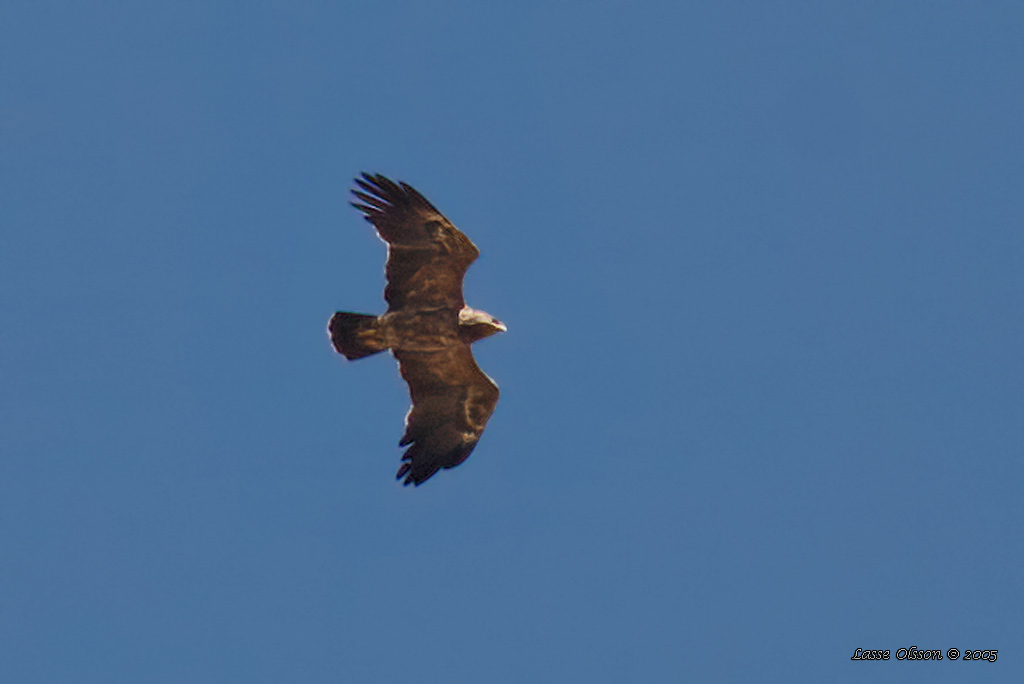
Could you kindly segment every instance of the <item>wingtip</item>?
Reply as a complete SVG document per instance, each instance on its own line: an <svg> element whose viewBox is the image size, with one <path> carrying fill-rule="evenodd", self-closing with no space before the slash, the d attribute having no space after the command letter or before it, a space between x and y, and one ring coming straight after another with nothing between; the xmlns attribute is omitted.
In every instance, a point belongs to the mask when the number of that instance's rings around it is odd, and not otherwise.
<svg viewBox="0 0 1024 684"><path fill-rule="evenodd" d="M360 188L373 195L377 195L381 192L379 187L378 187L371 181L366 181L359 178L355 178L354 183Z"/></svg>
<svg viewBox="0 0 1024 684"><path fill-rule="evenodd" d="M367 192L388 202L394 202L396 199L408 194L407 190L408 186L401 182L397 183L382 174L372 174L364 171L360 173L361 177L353 178L355 184Z"/></svg>
<svg viewBox="0 0 1024 684"><path fill-rule="evenodd" d="M408 473L411 468L411 462L403 462L397 472L396 476L396 480L399 480ZM404 484L408 484L408 480L407 482Z"/></svg>

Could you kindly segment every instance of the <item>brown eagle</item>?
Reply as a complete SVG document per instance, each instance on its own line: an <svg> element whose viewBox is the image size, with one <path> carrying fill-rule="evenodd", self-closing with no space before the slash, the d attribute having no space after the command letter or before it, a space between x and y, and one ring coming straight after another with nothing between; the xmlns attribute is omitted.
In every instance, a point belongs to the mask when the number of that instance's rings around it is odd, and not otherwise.
<svg viewBox="0 0 1024 684"><path fill-rule="evenodd" d="M442 468L453 468L467 459L479 440L500 396L498 387L476 364L470 344L507 329L502 323L486 313L464 306L463 277L480 252L475 245L414 188L402 182L396 183L383 176L364 173L354 181L361 189L351 190L360 202L353 202L388 245L385 297L389 309L382 316L337 312L329 320L328 331L335 349L351 361L389 349L399 363L400 374L409 386L412 405L405 419L405 432L398 445L408 446L396 477L406 484L420 485Z"/></svg>

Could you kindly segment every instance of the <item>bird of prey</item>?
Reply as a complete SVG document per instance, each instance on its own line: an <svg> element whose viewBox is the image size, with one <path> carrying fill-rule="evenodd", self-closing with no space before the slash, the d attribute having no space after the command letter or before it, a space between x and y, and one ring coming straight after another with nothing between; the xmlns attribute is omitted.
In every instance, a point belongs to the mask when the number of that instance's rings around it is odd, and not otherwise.
<svg viewBox="0 0 1024 684"><path fill-rule="evenodd" d="M327 328L335 350L351 361L389 349L399 364L400 374L409 386L412 405L405 419L405 431L398 446L408 446L396 476L406 484L420 485L442 468L452 468L464 462L476 445L499 399L499 387L477 366L470 347L473 343L507 329L501 322L486 313L464 305L463 276L480 253L476 246L414 188L402 182L396 183L383 176L363 173L352 192L359 202L351 202L375 228L380 238L388 245L385 298L389 308L380 316L343 312L334 313Z"/></svg>

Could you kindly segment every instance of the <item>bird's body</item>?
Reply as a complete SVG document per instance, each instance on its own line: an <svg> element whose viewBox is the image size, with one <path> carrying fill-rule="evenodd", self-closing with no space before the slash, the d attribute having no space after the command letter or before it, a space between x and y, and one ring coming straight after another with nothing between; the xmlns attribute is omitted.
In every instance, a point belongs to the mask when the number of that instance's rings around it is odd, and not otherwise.
<svg viewBox="0 0 1024 684"><path fill-rule="evenodd" d="M458 316L453 317L449 309L439 309L432 311L398 311L385 313L379 319L390 348L413 352L439 351L461 343L458 336Z"/></svg>
<svg viewBox="0 0 1024 684"><path fill-rule="evenodd" d="M390 306L382 316L337 312L327 326L335 349L351 361L389 349L398 361L401 374L408 384L413 405L406 418L406 428L400 446L409 445L397 475L407 484L421 484L442 468L451 468L463 462L474 449L498 401L498 386L477 367L471 351L471 343L505 330L505 326L488 314L465 306L462 290L463 275L479 254L477 247L410 185L395 183L382 176L365 174L355 181L363 191L352 190L361 203L353 203L376 228L379 236L388 244L386 300Z"/></svg>

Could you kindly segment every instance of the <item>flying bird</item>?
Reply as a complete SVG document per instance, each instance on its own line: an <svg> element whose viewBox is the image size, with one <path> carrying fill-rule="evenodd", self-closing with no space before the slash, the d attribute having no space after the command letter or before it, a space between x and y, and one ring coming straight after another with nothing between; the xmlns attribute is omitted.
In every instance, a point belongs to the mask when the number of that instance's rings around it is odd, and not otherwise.
<svg viewBox="0 0 1024 684"><path fill-rule="evenodd" d="M488 314L464 305L463 276L480 253L476 246L414 188L402 182L396 183L383 176L363 173L352 192L358 201L352 203L374 227L388 248L384 297L389 308L380 316L337 311L331 318L327 328L335 350L351 361L387 350L397 359L401 375L409 387L412 405L405 419L405 431L398 445L406 447L396 478L419 486L442 468L453 468L466 460L479 440L500 396L497 384L477 366L471 350L472 343L506 330L506 326Z"/></svg>

